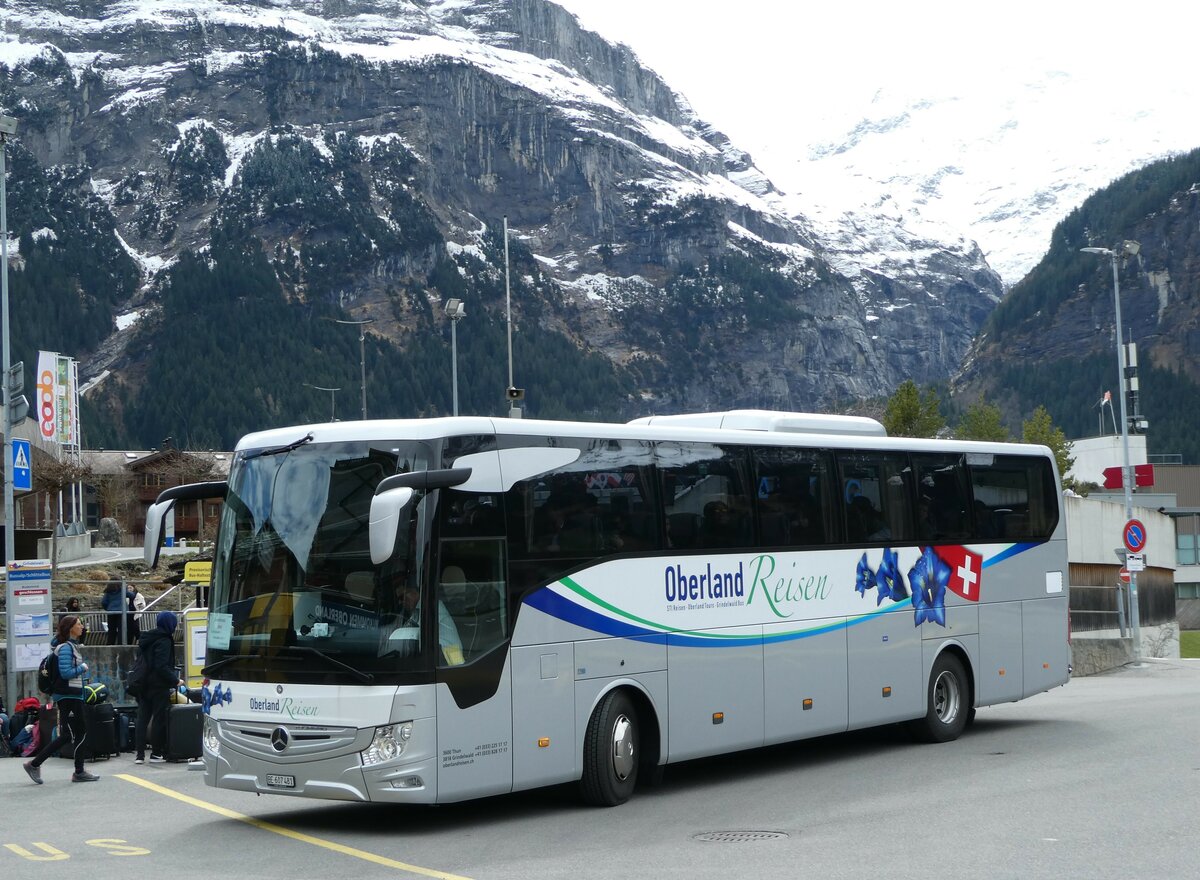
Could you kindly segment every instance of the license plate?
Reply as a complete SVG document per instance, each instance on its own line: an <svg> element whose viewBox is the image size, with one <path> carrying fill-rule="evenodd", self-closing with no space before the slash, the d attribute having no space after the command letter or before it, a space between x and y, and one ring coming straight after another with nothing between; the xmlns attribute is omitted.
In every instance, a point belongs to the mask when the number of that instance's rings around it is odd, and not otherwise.
<svg viewBox="0 0 1200 880"><path fill-rule="evenodd" d="M291 775L280 775L268 774L265 778L266 784L272 787L291 788L295 788L295 777Z"/></svg>

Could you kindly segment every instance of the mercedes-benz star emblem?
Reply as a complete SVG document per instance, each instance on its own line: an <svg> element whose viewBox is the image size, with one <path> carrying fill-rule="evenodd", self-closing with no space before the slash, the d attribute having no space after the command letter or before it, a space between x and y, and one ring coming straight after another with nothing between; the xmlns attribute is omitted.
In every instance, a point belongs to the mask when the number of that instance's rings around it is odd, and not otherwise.
<svg viewBox="0 0 1200 880"><path fill-rule="evenodd" d="M285 727L278 727L271 733L270 742L273 749L278 752L282 752L287 748L289 741L290 735Z"/></svg>

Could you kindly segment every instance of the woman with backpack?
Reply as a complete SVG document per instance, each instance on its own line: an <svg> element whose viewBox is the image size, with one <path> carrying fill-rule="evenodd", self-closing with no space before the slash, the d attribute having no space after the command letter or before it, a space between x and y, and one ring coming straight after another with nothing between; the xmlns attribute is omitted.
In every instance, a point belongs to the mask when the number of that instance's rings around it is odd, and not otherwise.
<svg viewBox="0 0 1200 880"><path fill-rule="evenodd" d="M150 762L157 763L165 761L166 733L166 716L170 706L170 695L175 688L185 683L178 677L175 664L174 634L178 624L177 616L168 610L157 614L155 630L142 634L139 641L140 659L145 670L137 692L138 710L135 731L135 764L144 764L148 732L151 749Z"/></svg>
<svg viewBox="0 0 1200 880"><path fill-rule="evenodd" d="M60 618L52 648L57 664L52 667L52 700L58 708L58 734L55 739L44 744L23 767L34 783L43 784L40 768L45 760L66 745L74 743L74 765L73 782L97 781L99 777L86 771L83 765L84 749L87 731L84 713L83 691L84 675L89 671L77 644L83 632L83 624L77 616L67 614Z"/></svg>

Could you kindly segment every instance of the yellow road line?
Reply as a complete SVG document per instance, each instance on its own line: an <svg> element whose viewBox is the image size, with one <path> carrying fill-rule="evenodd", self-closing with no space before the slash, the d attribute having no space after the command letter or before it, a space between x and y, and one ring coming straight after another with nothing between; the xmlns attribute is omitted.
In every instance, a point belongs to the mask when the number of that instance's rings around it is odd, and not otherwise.
<svg viewBox="0 0 1200 880"><path fill-rule="evenodd" d="M175 791L132 775L116 773L116 778L133 783L149 790L225 817L239 821L263 830L379 865L442 880L470 880L465 877L405 863L352 847L326 840L252 817Z"/></svg>

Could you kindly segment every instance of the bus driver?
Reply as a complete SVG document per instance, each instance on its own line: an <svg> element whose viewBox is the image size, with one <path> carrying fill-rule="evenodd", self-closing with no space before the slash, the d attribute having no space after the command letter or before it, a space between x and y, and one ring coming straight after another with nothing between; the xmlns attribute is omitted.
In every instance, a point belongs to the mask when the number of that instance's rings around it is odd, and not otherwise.
<svg viewBox="0 0 1200 880"><path fill-rule="evenodd" d="M402 586L398 594L400 612L398 625L390 637L391 641L407 639L414 641L414 646L419 638L420 626L420 591L411 586ZM437 602L438 618L438 636L439 646L446 665L461 665L464 661L461 640L454 620L443 602L439 598Z"/></svg>

